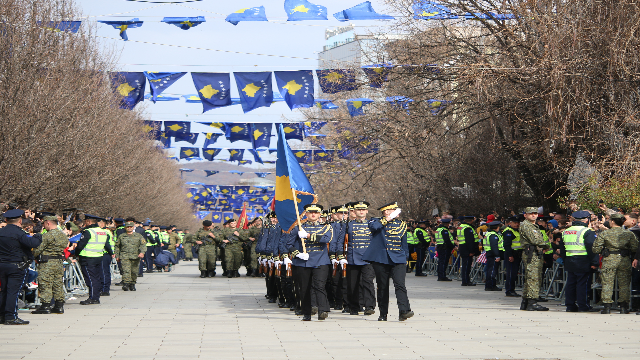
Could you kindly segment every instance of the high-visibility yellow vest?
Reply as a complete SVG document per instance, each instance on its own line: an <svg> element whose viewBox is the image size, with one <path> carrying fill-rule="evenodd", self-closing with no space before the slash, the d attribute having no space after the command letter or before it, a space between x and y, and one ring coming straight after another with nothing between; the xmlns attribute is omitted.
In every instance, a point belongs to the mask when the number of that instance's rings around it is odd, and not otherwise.
<svg viewBox="0 0 640 360"><path fill-rule="evenodd" d="M587 255L587 251L586 247L584 243L584 235L588 229L587 227L583 226L573 226L563 231L562 236L565 247L566 252L566 256L574 256Z"/></svg>
<svg viewBox="0 0 640 360"><path fill-rule="evenodd" d="M103 229L97 227L93 228L86 229L90 234L90 238L87 244L79 254L80 256L89 257L102 257L104 252L104 248L109 238L107 232Z"/></svg>
<svg viewBox="0 0 640 360"><path fill-rule="evenodd" d="M147 235L147 239L151 238L152 239L154 238L154 234L153 231L149 230L145 230L145 234ZM146 245L146 247L151 247L155 245L153 244L152 244L150 240L147 240Z"/></svg>
<svg viewBox="0 0 640 360"><path fill-rule="evenodd" d="M466 244L466 240L464 234L464 230L467 228L471 229L472 232L474 236L474 242L479 242L479 237L477 233L476 233L471 225L464 223L457 228L457 238L460 245L462 245Z"/></svg>
<svg viewBox="0 0 640 360"><path fill-rule="evenodd" d="M420 243L420 241L417 235L418 232L422 232L423 238L428 244L430 241L427 231L421 228L417 228L414 233L414 240L416 244Z"/></svg>
<svg viewBox="0 0 640 360"><path fill-rule="evenodd" d="M406 232L407 236L407 243L410 244L416 244L419 242L415 236L414 236L413 232L409 231Z"/></svg>
<svg viewBox="0 0 640 360"><path fill-rule="evenodd" d="M504 251L504 244L502 234L499 233L494 231L489 231L485 234L485 238L483 240L483 247L487 252L491 251L491 247L490 243L489 238L492 235L496 235L498 238L498 248L500 251Z"/></svg>
<svg viewBox="0 0 640 360"><path fill-rule="evenodd" d="M448 230L446 227L442 226L443 227L438 227L435 231L434 235L435 237L436 245L444 245L444 238L443 234L445 231L448 232ZM451 236L449 233L449 235L451 241Z"/></svg>
<svg viewBox="0 0 640 360"><path fill-rule="evenodd" d="M520 242L520 235L518 231L510 227L507 227L503 232L508 230L512 232L515 237L512 241L512 242L511 246L513 250L518 250L522 249L522 246Z"/></svg>
<svg viewBox="0 0 640 360"><path fill-rule="evenodd" d="M548 249L543 253L546 254L552 254L553 252L552 243L552 239L547 235L546 231L541 231L543 235L544 240L549 244L549 249Z"/></svg>

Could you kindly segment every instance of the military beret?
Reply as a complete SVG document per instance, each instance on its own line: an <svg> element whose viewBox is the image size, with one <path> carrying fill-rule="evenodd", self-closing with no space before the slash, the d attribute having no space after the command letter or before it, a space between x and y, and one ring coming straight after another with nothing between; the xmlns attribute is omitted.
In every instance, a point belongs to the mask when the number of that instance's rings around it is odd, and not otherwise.
<svg viewBox="0 0 640 360"><path fill-rule="evenodd" d="M88 214L84 214L85 219L88 219L101 220L102 218L98 216Z"/></svg>
<svg viewBox="0 0 640 360"><path fill-rule="evenodd" d="M625 217L623 214L617 213L615 213L610 216L610 219L621 219Z"/></svg>
<svg viewBox="0 0 640 360"><path fill-rule="evenodd" d="M232 222L236 221L235 219L231 218L224 222L224 225L227 225L231 223Z"/></svg>
<svg viewBox="0 0 640 360"><path fill-rule="evenodd" d="M589 218L591 214L587 211L581 210L579 211L577 211L571 214L572 217L576 219L582 219Z"/></svg>
<svg viewBox="0 0 640 360"><path fill-rule="evenodd" d="M212 225L213 224L212 221L208 220L204 220L202 223L203 226L207 227Z"/></svg>
<svg viewBox="0 0 640 360"><path fill-rule="evenodd" d="M19 209L11 209L13 210L9 210L4 213L3 216L6 219L13 219L18 218L24 215L24 211Z"/></svg>
<svg viewBox="0 0 640 360"><path fill-rule="evenodd" d="M487 224L489 226L497 226L502 224L501 222L496 220L497 221L493 221Z"/></svg>
<svg viewBox="0 0 640 360"><path fill-rule="evenodd" d="M354 209L368 209L370 203L365 201L358 201L360 202L355 202L353 206Z"/></svg>
<svg viewBox="0 0 640 360"><path fill-rule="evenodd" d="M322 212L323 208L321 205L317 204L308 204L304 206L305 211L310 212Z"/></svg>
<svg viewBox="0 0 640 360"><path fill-rule="evenodd" d="M399 208L398 207L397 202L391 202L393 203L389 203L385 205L384 205L378 209L379 211L392 210Z"/></svg>
<svg viewBox="0 0 640 360"><path fill-rule="evenodd" d="M538 213L538 208L536 207L526 207L524 211L525 214L536 213Z"/></svg>
<svg viewBox="0 0 640 360"><path fill-rule="evenodd" d="M45 221L58 221L58 218L55 216L46 216L42 219Z"/></svg>
<svg viewBox="0 0 640 360"><path fill-rule="evenodd" d="M125 227L134 227L135 225L135 223L130 221L125 223Z"/></svg>
<svg viewBox="0 0 640 360"><path fill-rule="evenodd" d="M114 221L117 223L121 223L125 222L125 219L123 218L114 218Z"/></svg>

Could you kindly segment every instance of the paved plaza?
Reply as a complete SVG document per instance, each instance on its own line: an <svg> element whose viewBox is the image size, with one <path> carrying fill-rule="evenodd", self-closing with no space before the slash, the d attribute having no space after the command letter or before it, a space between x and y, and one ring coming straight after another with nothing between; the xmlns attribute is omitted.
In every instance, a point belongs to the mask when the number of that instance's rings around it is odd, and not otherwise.
<svg viewBox="0 0 640 360"><path fill-rule="evenodd" d="M148 274L139 280L138 292L126 292L112 285L111 297L102 297L102 304L97 306L79 306L79 299L68 302L65 315L34 315L22 311L20 316L32 324L25 326L0 326L0 359L197 359L397 359L450 359L555 358L568 359L621 358L637 359L640 352L640 315L603 315L591 313L568 313L556 302L549 302L549 312L519 312L519 299L506 298L502 292L485 292L482 286L472 288L460 286L460 282L442 283L431 276L420 278L409 274L407 282L411 306L417 315L405 322L399 322L395 305L392 300L388 322L377 322L377 316L352 316L332 311L326 321L303 322L288 309L280 309L265 298L264 279L247 277L229 279L220 277L200 279L196 261L180 263L173 272Z"/></svg>

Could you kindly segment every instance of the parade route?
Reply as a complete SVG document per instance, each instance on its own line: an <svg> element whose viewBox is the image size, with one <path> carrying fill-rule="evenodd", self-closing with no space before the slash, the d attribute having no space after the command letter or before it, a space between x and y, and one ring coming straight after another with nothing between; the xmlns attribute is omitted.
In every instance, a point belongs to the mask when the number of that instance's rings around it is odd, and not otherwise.
<svg viewBox="0 0 640 360"><path fill-rule="evenodd" d="M180 262L173 272L148 274L138 280L138 292L125 292L113 285L111 296L102 298L99 306L79 306L79 299L67 302L65 315L33 315L22 310L18 316L32 323L26 326L0 326L0 359L197 359L395 359L463 359L542 358L580 359L603 358L637 358L640 351L638 332L640 315L603 315L592 313L568 313L556 302L547 303L551 310L547 312L526 312L518 310L520 299L505 298L502 292L485 292L483 286L461 287L459 282L437 282L434 276L419 278L408 273L407 284L411 306L417 315L405 322L399 322L393 296L388 322L377 322L377 316L352 316L332 311L326 321L303 322L288 309L280 309L265 298L265 279L246 277L228 279L220 277L201 279L195 262Z"/></svg>

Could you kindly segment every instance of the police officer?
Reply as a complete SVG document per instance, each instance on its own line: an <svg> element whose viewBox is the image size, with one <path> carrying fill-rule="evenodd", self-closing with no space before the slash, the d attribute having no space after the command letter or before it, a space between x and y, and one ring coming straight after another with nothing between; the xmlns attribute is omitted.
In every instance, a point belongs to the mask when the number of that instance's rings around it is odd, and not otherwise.
<svg viewBox="0 0 640 360"><path fill-rule="evenodd" d="M24 284L29 264L33 258L31 248L37 248L42 242L41 238L28 236L21 228L24 211L17 209L12 209L4 213L3 216L7 225L0 229L0 282L1 286L0 297L0 324L11 325L25 325L30 323L17 317L17 313L18 307L18 295Z"/></svg>
<svg viewBox="0 0 640 360"><path fill-rule="evenodd" d="M592 253L592 247L595 241L596 235L588 226L589 225L590 213L587 211L577 211L572 214L572 226L564 230L562 236L562 242L560 247L565 269L567 272L567 281L565 287L565 303L567 312L586 312L590 310L590 306L588 303L588 282L593 270L597 269L599 260L599 256Z"/></svg>
<svg viewBox="0 0 640 360"><path fill-rule="evenodd" d="M503 247L503 243L502 234L500 233L501 221L493 221L487 224L489 230L485 235L483 242L483 247L486 252L485 279L486 277L485 286L485 291L501 291L502 289L496 286L496 275L499 269L501 258L500 252Z"/></svg>
<svg viewBox="0 0 640 360"><path fill-rule="evenodd" d="M364 315L371 315L375 313L375 287L373 282L375 275L373 267L369 262L363 260L362 257L369 246L371 239L371 234L366 217L368 213L369 202L361 201L353 205L356 217L354 221L349 222L347 228L347 258L340 260L341 264L346 265L347 274L347 289L350 313L352 315L358 315L360 307L360 297L364 308Z"/></svg>
<svg viewBox="0 0 640 360"><path fill-rule="evenodd" d="M522 258L522 247L520 241L520 234L518 230L520 226L520 220L516 217L511 217L507 219L507 226L502 233L504 250L506 275L505 273L505 295L508 297L520 297L520 294L517 294L515 290L516 281Z"/></svg>
<svg viewBox="0 0 640 360"><path fill-rule="evenodd" d="M154 248L157 244L157 238L154 232L150 228L149 222L146 222L143 227L145 231L146 247L144 260L147 268L146 273L153 273L153 266Z"/></svg>
<svg viewBox="0 0 640 360"><path fill-rule="evenodd" d="M103 218L93 215L85 214L84 227L81 237L76 246L75 253L79 260L84 279L89 289L89 299L80 302L81 305L89 305L100 304L100 298L102 287L102 258L105 252L113 257L113 251L110 242L111 237L110 233L99 227L97 221Z"/></svg>
<svg viewBox="0 0 640 360"><path fill-rule="evenodd" d="M100 296L110 296L110 288L112 279L111 274L111 266L113 257L105 251L102 258L101 265L102 273L101 271L102 280L102 284ZM115 237L111 231L111 230L107 228L107 220L103 218L99 218L97 221L98 227L102 229L109 235L109 239L110 245L113 249L115 242ZM122 274L122 270L120 262L117 262L121 274Z"/></svg>
<svg viewBox="0 0 640 360"><path fill-rule="evenodd" d="M438 259L437 269L438 277L438 281L453 281L446 276L446 271L451 255L451 253L455 246L453 237L448 228L452 219L444 218L439 220L440 221L434 233L436 244L436 248Z"/></svg>
<svg viewBox="0 0 640 360"><path fill-rule="evenodd" d="M416 267L416 272L415 276L427 276L427 274L423 273L423 264L425 259L425 255L429 245L431 241L429 234L426 229L427 225L427 222L423 220L417 222L417 227L414 231L414 241L417 242L414 247L416 254L417 252Z"/></svg>
<svg viewBox="0 0 640 360"><path fill-rule="evenodd" d="M407 266L407 273L411 273L416 266L417 263L419 242L414 235L415 223L413 219L408 219L407 224L407 240L410 257ZM416 258L414 259L412 254L416 254Z"/></svg>
<svg viewBox="0 0 640 360"><path fill-rule="evenodd" d="M542 260L543 252L549 245L545 240L539 228L535 223L538 216L538 210L535 206L525 208L524 220L520 225L519 229L521 241L523 248L523 260L526 264L525 273L525 279L520 310L533 311L548 311L549 309L536 303L539 297L543 262Z"/></svg>
<svg viewBox="0 0 640 360"><path fill-rule="evenodd" d="M65 258L64 251L69 243L68 237L60 229L58 225L58 218L55 216L45 216L43 219L43 226L46 232L42 236L42 244L34 250L34 255L38 263L38 293L41 304L38 309L32 312L34 314L64 313L65 293L64 295L63 284L64 269L63 262ZM51 308L51 298L55 299L55 306Z"/></svg>
<svg viewBox="0 0 640 360"><path fill-rule="evenodd" d="M397 303L399 310L399 320L403 321L415 315L411 310L405 284L406 273L405 266L409 257L406 233L407 224L397 218L401 211L395 202L384 205L378 209L383 214L381 219L373 218L368 225L371 232L371 242L361 259L372 264L376 277L378 305L380 312L378 321L387 321L389 297L389 278L393 279Z"/></svg>
<svg viewBox="0 0 640 360"><path fill-rule="evenodd" d="M470 280L470 274L474 255L480 254L478 246L479 238L477 234L471 225L476 218L473 216L464 216L463 219L464 222L459 225L457 229L457 239L459 243L459 248L461 264L461 272L462 282L461 286L476 286L476 284Z"/></svg>

